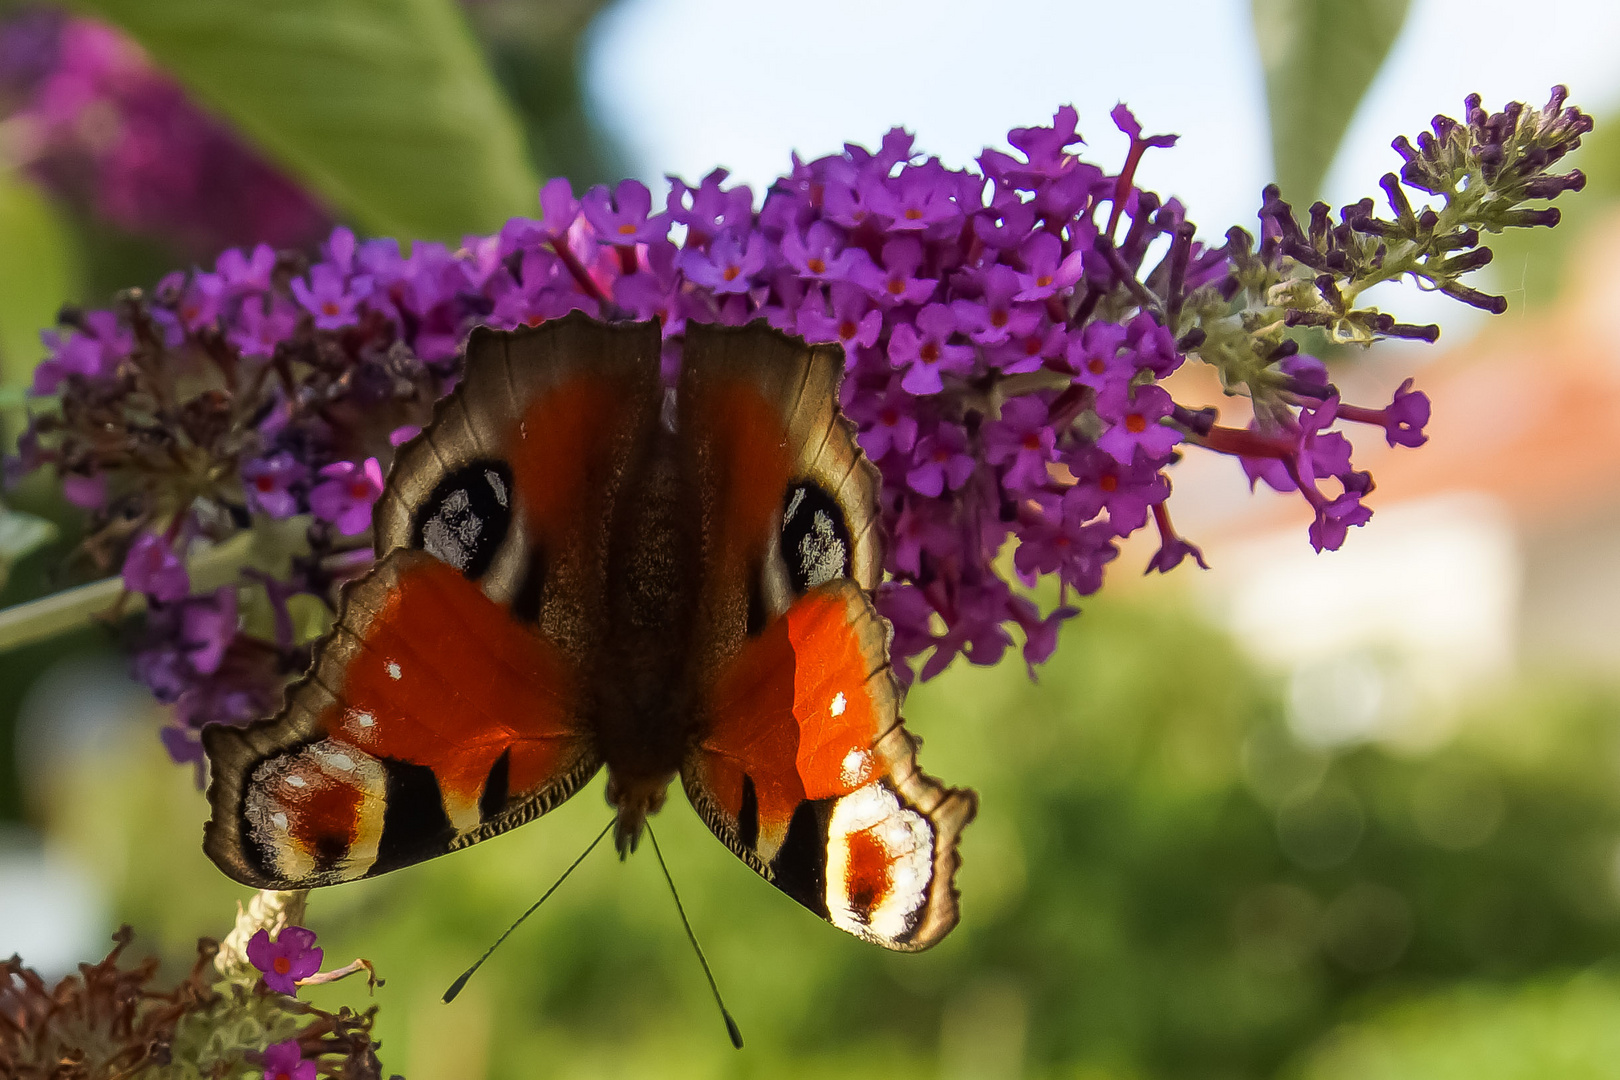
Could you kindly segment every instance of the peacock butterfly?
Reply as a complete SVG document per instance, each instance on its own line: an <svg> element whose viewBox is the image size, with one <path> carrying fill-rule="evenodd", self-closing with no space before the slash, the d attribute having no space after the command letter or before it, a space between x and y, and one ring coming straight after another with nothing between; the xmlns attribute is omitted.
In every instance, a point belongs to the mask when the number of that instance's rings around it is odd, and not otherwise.
<svg viewBox="0 0 1620 1080"><path fill-rule="evenodd" d="M374 513L377 565L342 591L336 622L277 715L244 728L212 726L203 733L212 773L205 851L228 876L257 888L302 889L372 876L468 846L535 818L565 800L605 765L619 853L630 851L677 775L698 814L729 849L776 887L838 928L890 949L916 951L936 943L957 923L957 839L978 805L973 791L946 788L918 770L888 652L889 629L870 599L883 568L877 475L836 404L844 357L837 346L808 346L758 323L742 328L688 324L676 388L660 381L661 330L657 322L605 324L577 314L530 329L473 331L463 379L422 434L401 448Z"/></svg>

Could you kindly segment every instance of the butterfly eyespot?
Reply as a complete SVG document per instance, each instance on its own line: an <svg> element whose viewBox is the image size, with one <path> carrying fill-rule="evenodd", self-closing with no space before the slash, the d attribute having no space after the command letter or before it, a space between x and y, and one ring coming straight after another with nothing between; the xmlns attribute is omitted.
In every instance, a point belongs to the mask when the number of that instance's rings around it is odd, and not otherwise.
<svg viewBox="0 0 1620 1080"><path fill-rule="evenodd" d="M852 546L843 510L828 492L812 481L803 481L789 487L785 499L781 531L781 552L786 563L795 593L801 595L831 580L851 576Z"/></svg>
<svg viewBox="0 0 1620 1080"><path fill-rule="evenodd" d="M933 828L925 816L902 804L891 789L879 780L835 801L828 824L826 882L826 900L830 922L858 936L891 943L904 941L915 931L930 889L933 869Z"/></svg>
<svg viewBox="0 0 1620 1080"><path fill-rule="evenodd" d="M473 461L445 475L413 515L412 545L461 570L468 578L477 579L487 571L510 528L512 513L510 498L512 479L509 467L500 461Z"/></svg>

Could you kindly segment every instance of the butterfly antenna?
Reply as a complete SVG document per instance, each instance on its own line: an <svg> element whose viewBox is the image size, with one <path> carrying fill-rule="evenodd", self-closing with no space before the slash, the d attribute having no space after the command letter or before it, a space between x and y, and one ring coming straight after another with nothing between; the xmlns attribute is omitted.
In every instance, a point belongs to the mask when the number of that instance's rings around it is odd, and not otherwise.
<svg viewBox="0 0 1620 1080"><path fill-rule="evenodd" d="M445 1004L451 1003L461 991L472 976L507 938L514 931L548 899L606 836L615 823L616 816L563 873L553 885L504 932L496 940L470 968L454 981L444 994L442 999Z"/></svg>
<svg viewBox="0 0 1620 1080"><path fill-rule="evenodd" d="M744 1044L740 1029L724 1004L715 979L690 924L650 823L648 821L646 830L670 890L688 938L698 958L725 1023L731 1043L736 1049L741 1050Z"/></svg>

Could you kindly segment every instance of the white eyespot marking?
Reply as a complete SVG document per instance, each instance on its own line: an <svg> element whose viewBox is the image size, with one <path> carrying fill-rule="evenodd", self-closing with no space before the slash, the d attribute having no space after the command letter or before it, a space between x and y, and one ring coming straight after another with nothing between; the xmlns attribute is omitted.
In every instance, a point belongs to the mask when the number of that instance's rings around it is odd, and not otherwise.
<svg viewBox="0 0 1620 1080"><path fill-rule="evenodd" d="M472 561L484 523L471 507L471 499L466 489L457 489L449 494L440 504L433 516L423 526L422 539L423 549L441 561L465 571ZM485 474L499 484L499 478L491 471ZM498 491L504 493L504 484Z"/></svg>
<svg viewBox="0 0 1620 1080"><path fill-rule="evenodd" d="M347 772L352 771L355 767L355 763L353 758L346 754L340 753L333 753L326 756L327 762L335 768Z"/></svg>
<svg viewBox="0 0 1620 1080"><path fill-rule="evenodd" d="M494 494L500 506L504 508L508 506L508 496L505 484L499 474L493 470L486 470L484 475Z"/></svg>
<svg viewBox="0 0 1620 1080"><path fill-rule="evenodd" d="M842 691L838 691L834 697L830 705L830 712L832 717L837 718L844 714L847 708L847 700L845 695Z"/></svg>
<svg viewBox="0 0 1620 1080"><path fill-rule="evenodd" d="M277 829L284 832L288 829L289 822L286 814L281 812L276 812L270 815L270 819Z"/></svg>
<svg viewBox="0 0 1620 1080"><path fill-rule="evenodd" d="M355 725L363 729L372 727L376 723L374 715L367 711L356 711L351 714L351 718Z"/></svg>
<svg viewBox="0 0 1620 1080"><path fill-rule="evenodd" d="M302 776L294 775L290 775L286 777L286 783L290 786L296 788L303 788L307 786L307 782Z"/></svg>
<svg viewBox="0 0 1620 1080"><path fill-rule="evenodd" d="M783 518L784 527L791 522L805 497L806 489L802 487L795 490L787 508L784 513Z"/></svg>
<svg viewBox="0 0 1620 1080"><path fill-rule="evenodd" d="M832 518L823 510L817 510L812 518L810 530L800 540L798 553L803 576L806 580L808 588L813 588L842 576L847 559L846 545L838 536Z"/></svg>
<svg viewBox="0 0 1620 1080"><path fill-rule="evenodd" d="M893 791L883 781L875 781L836 801L829 821L826 872L826 901L832 923L863 939L880 943L899 943L916 927L928 898L933 872L933 827L925 816L902 805Z"/></svg>
<svg viewBox="0 0 1620 1080"><path fill-rule="evenodd" d="M387 662L385 669L389 678L396 681L402 679L402 669L398 662L391 660Z"/></svg>
<svg viewBox="0 0 1620 1080"><path fill-rule="evenodd" d="M863 779L870 764L870 756L868 752L860 749L851 749L841 762L840 779L847 786L853 786Z"/></svg>

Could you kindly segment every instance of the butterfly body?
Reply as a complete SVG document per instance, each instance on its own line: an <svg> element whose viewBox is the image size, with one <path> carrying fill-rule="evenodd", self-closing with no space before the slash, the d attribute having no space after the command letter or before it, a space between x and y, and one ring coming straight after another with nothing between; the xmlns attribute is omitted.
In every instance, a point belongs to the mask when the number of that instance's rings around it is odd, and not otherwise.
<svg viewBox="0 0 1620 1080"><path fill-rule="evenodd" d="M899 721L901 690L887 661L888 628L871 603L883 564L876 516L877 476L836 407L843 357L835 347L809 347L765 328L688 327L681 377L672 391L660 383L658 324L605 325L575 315L527 332L474 331L464 380L420 438L402 447L375 513L378 566L344 590L337 625L279 715L245 729L211 728L204 737L214 769L206 850L233 878L264 887L309 887L373 875L483 840L550 810L605 766L620 853L629 852L677 777L700 815L731 851L784 892L843 929L894 949L926 948L956 923L956 836L975 811L973 793L943 788L915 768L915 743Z"/></svg>

